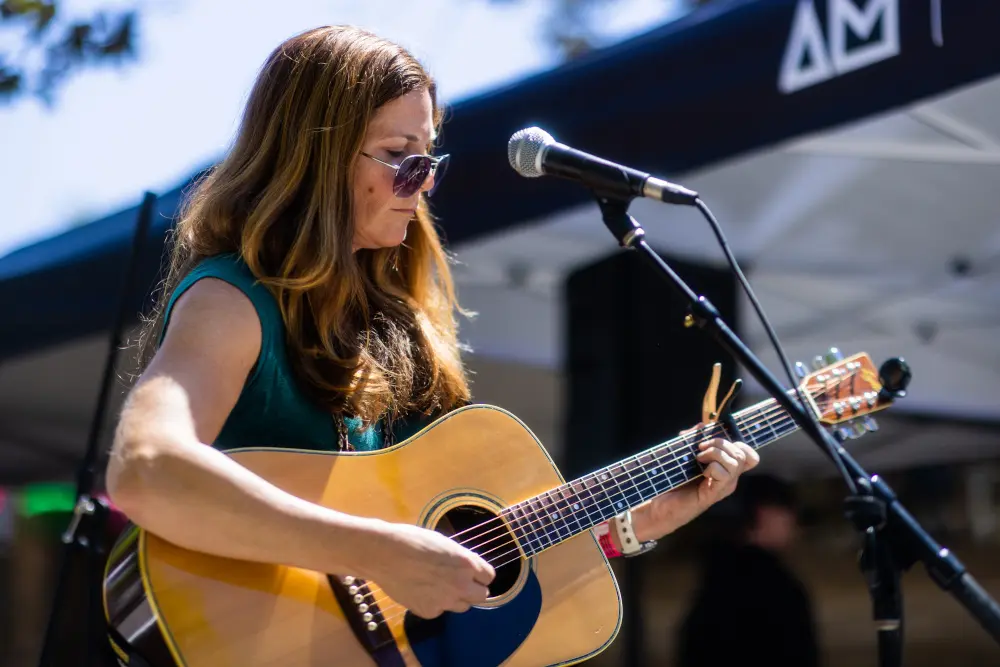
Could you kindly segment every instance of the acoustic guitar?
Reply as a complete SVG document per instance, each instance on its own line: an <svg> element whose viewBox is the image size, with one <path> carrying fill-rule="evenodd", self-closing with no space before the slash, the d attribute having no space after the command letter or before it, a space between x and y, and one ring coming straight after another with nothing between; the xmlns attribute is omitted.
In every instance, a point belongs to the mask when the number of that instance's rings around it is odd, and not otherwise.
<svg viewBox="0 0 1000 667"><path fill-rule="evenodd" d="M598 654L614 640L622 619L620 592L610 565L591 529L610 518L701 476L702 467L695 457L699 441L721 436L760 448L799 429L787 412L772 398L735 412L714 405L719 368L717 364L704 405L703 424L673 439L567 483L541 444L520 420L496 406L472 405L447 414L406 441L380 451L340 453L258 448L227 451L233 459L279 487L306 500L340 510L439 530L477 552L497 569L487 602L462 614L446 613L430 621L416 616L390 598L375 582L356 579L349 573L327 573L221 558L185 550L134 526L124 533L110 554L103 584L105 611L113 646L125 663L131 648L153 667L181 666L194 667L349 667L372 666L473 667L571 665ZM837 360L806 375L800 386L810 408L822 422L855 437L875 428L870 415L889 406L895 398L865 353Z"/></svg>

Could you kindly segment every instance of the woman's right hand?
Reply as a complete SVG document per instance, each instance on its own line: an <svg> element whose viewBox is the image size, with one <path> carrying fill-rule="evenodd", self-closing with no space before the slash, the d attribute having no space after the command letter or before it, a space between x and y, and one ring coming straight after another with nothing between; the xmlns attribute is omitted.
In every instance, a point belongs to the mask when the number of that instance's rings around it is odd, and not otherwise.
<svg viewBox="0 0 1000 667"><path fill-rule="evenodd" d="M379 544L367 567L370 579L396 601L418 616L428 619L434 618L446 611L463 612L487 599L488 587L495 575L495 569L477 554L438 532L406 524L384 523L377 532Z"/></svg>

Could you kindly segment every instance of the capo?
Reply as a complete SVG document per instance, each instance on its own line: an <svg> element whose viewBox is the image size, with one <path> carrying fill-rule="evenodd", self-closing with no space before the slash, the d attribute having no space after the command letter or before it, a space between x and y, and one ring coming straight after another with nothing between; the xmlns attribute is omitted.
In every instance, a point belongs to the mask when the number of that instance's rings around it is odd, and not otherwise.
<svg viewBox="0 0 1000 667"><path fill-rule="evenodd" d="M721 422L735 441L742 441L743 437L734 420L731 413L732 402L742 386L742 379L736 379L729 390L723 398L720 404L716 405L716 401L721 377L721 364L716 362L713 366L711 379L702 403L702 422L706 424Z"/></svg>

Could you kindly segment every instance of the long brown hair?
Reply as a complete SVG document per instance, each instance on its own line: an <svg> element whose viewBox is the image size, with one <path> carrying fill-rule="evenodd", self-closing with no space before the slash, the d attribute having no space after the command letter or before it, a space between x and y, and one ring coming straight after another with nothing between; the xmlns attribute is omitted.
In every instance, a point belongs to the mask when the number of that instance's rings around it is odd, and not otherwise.
<svg viewBox="0 0 1000 667"><path fill-rule="evenodd" d="M441 119L434 82L418 61L402 47L355 27L321 27L290 38L271 53L253 86L233 147L223 161L196 183L180 214L172 240L169 267L158 303L140 338L140 364L144 367L163 321L164 306L181 278L204 257L236 252L276 298L284 320L289 357L300 387L319 404L337 413L349 412L369 423L383 417L396 418L415 411L426 414L449 409L469 399L469 391L457 340L457 302L448 260L423 198L402 247L352 252L353 229L352 172L374 113L384 104L416 89L429 91L437 125Z"/></svg>

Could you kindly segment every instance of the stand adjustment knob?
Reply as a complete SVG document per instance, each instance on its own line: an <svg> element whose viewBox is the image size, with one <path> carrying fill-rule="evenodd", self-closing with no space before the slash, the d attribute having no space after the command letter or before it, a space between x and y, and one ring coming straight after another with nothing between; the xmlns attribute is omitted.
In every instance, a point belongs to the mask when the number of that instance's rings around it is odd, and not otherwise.
<svg viewBox="0 0 1000 667"><path fill-rule="evenodd" d="M901 358L890 358L883 363L879 370L879 377L883 387L879 397L889 400L905 397L907 388L912 378L912 373L908 364Z"/></svg>

